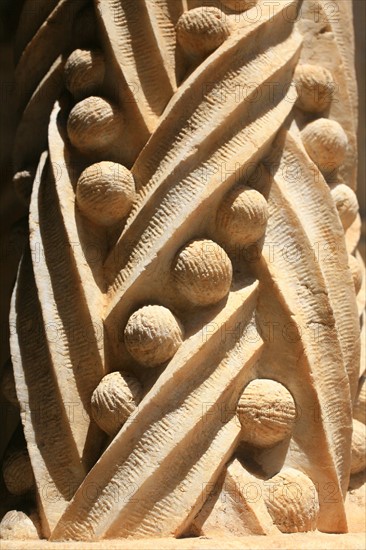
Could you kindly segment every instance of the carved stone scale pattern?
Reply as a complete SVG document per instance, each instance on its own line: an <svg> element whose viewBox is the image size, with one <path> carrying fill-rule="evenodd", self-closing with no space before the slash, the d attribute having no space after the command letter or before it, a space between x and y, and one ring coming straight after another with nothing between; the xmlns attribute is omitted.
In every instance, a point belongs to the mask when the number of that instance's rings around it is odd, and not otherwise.
<svg viewBox="0 0 366 550"><path fill-rule="evenodd" d="M11 361L2 378L3 394L20 409L22 435L11 440L2 466L9 511L1 522L1 538L84 540L124 537L273 534L316 530L339 533L348 531L344 503L350 478L365 470L365 366L359 363L365 278L363 263L356 249L360 232L356 187L357 94L353 64L352 8L350 2L318 0L37 0L25 0L16 42L19 121L14 150L14 186L29 205L29 238L19 268L11 305Z"/></svg>

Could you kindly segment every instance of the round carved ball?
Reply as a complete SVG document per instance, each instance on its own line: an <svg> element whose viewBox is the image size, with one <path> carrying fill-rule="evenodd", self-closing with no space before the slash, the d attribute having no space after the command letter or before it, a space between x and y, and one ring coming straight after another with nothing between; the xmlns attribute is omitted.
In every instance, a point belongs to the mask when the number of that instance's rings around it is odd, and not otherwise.
<svg viewBox="0 0 366 550"><path fill-rule="evenodd" d="M347 152L348 140L347 136L341 125L337 121L322 118L310 123L302 130L301 134L304 146L310 157L323 173L329 173L340 167L344 160Z"/></svg>
<svg viewBox="0 0 366 550"><path fill-rule="evenodd" d="M34 524L30 518L24 513L20 511L12 510L7 512L1 521L0 526L0 540L38 540L39 538L36 526Z"/></svg>
<svg viewBox="0 0 366 550"><path fill-rule="evenodd" d="M205 306L217 303L227 295L230 289L232 278L232 265L230 260L225 251L216 243L210 240L203 239L201 240L194 240L187 244L178 254L173 263L173 277L177 288L181 294L190 302L195 305Z"/></svg>
<svg viewBox="0 0 366 550"><path fill-rule="evenodd" d="M330 105L334 96L335 84L331 72L323 67L318 65L302 64L296 70L294 79L298 95L297 106L304 111L312 113L320 113L325 111Z"/></svg>
<svg viewBox="0 0 366 550"><path fill-rule="evenodd" d="M112 372L104 377L92 394L91 403L91 410L93 418L99 427L105 432L111 436L116 435L121 428L135 410L142 399L142 389L138 380L134 377L126 373L120 372Z"/></svg>
<svg viewBox="0 0 366 550"><path fill-rule="evenodd" d="M351 474L356 474L362 472L366 467L366 425L359 421L354 419L353 422L353 430L351 452Z"/></svg>
<svg viewBox="0 0 366 550"><path fill-rule="evenodd" d="M94 222L105 226L109 226L114 224L123 219L130 212L134 198L135 190L134 179L131 172L121 164L107 161L94 164L86 169L81 175L78 181L76 191L76 198L77 204L81 212L88 218Z"/></svg>
<svg viewBox="0 0 366 550"><path fill-rule="evenodd" d="M287 468L269 480L269 489L264 492L266 505L274 523L282 533L306 532L316 530L319 513L319 502L316 487L308 476L297 470L291 468Z"/></svg>
<svg viewBox="0 0 366 550"><path fill-rule="evenodd" d="M236 12L242 12L247 10L253 7L257 4L259 0L221 0L221 3L225 6Z"/></svg>
<svg viewBox="0 0 366 550"><path fill-rule="evenodd" d="M124 332L125 342L127 349L134 359L141 364L147 367L154 367L163 364L172 358L183 341L184 333L182 325L169 309L158 305L143 307L135 312L129 319Z"/></svg>
<svg viewBox="0 0 366 550"><path fill-rule="evenodd" d="M258 379L249 383L245 389L238 403L237 410L237 414L242 427L243 440L259 448L270 447L282 441L292 433L293 428L296 417L296 407L292 396L288 390L281 384L275 381L267 379Z"/></svg>
<svg viewBox="0 0 366 550"><path fill-rule="evenodd" d="M210 53L222 44L227 39L230 34L230 27L226 16L222 11L214 7L209 7L205 6L187 11L180 18L176 26L177 40L186 52L191 55L205 55Z"/></svg>
<svg viewBox="0 0 366 550"><path fill-rule="evenodd" d="M115 106L100 97L95 96L91 96L77 103L71 111L69 115L67 126L68 135L72 145L85 154L107 151L118 139L120 135L122 120L121 114Z"/></svg>
<svg viewBox="0 0 366 550"><path fill-rule="evenodd" d="M255 242L262 237L265 231L269 215L267 203L264 197L257 191L246 186L241 186L235 188L228 193L218 210L217 219L217 226L225 242L232 245L245 245Z"/></svg>
<svg viewBox="0 0 366 550"><path fill-rule="evenodd" d="M34 488L34 477L29 456L26 450L18 450L10 453L3 462L3 476L6 487L11 494L20 496L26 494Z"/></svg>
<svg viewBox="0 0 366 550"><path fill-rule="evenodd" d="M350 187L343 183L340 183L330 186L331 194L334 201L342 224L344 229L347 230L352 224L355 220L357 216L359 210L359 206L357 197L353 190Z"/></svg>
<svg viewBox="0 0 366 550"><path fill-rule="evenodd" d="M99 50L87 50L77 49L71 54L66 62L64 70L66 87L73 94L75 98L80 99L98 91L104 80L105 72L105 64L104 57Z"/></svg>

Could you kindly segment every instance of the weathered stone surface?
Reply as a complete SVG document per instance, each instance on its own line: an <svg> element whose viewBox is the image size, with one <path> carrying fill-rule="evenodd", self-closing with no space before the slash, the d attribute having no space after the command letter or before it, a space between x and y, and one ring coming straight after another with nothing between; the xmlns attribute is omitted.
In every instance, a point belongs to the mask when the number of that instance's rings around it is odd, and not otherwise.
<svg viewBox="0 0 366 550"><path fill-rule="evenodd" d="M52 541L97 541L101 539L162 538L161 547L184 535L196 540L174 542L174 548L205 548L209 542L197 537L225 537L226 547L359 547L358 537L331 538L309 532L347 533L345 499L350 485L352 498L362 486L365 470L364 364L360 363L360 325L364 329L364 266L357 251L360 223L355 191L357 106L350 2L332 0L338 18L331 17L328 0L153 0L41 0L37 15L26 0L15 45L19 59L16 74L19 123L14 152L14 184L29 208L29 230L15 285L11 308L11 359L2 378L3 397L19 409L27 448L14 453L11 439L3 464L5 507L11 512L3 520L4 539L32 539L39 535L30 518L15 510L14 497L26 508L37 505L41 536Z"/></svg>

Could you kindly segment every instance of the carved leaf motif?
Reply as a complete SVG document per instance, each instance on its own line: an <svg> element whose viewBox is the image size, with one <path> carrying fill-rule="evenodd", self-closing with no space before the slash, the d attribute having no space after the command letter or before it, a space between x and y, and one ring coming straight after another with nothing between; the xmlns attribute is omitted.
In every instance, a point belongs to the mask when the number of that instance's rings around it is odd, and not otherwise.
<svg viewBox="0 0 366 550"><path fill-rule="evenodd" d="M25 436L37 487L39 510L44 535L53 539L94 540L99 538L184 535L207 514L208 487L219 484L229 461L226 477L234 487L240 478L252 479L245 462L249 456L264 479L275 477L284 467L297 479L307 479L306 487L316 486L316 504L308 523L302 518L288 520L285 529L316 525L321 531L347 531L344 503L350 469L352 402L356 394L359 363L359 331L357 307L342 225L326 181L302 144L300 131L314 115L297 109L293 77L298 61L320 63L314 52L313 1L254 2L247 12L227 0L222 4L192 0L139 0L109 0L61 1L41 4L39 14L22 18L17 46L20 57L17 72L20 108L26 107L18 128L15 152L16 170L33 169L40 156L30 204L29 242L20 266L13 297L11 319L16 329L11 341L14 371ZM275 379L292 395L298 416L292 434L275 446L262 449L245 444L245 432L236 415L238 401L249 382L259 378ZM89 221L75 198L80 174L97 160L123 164L135 186L134 204L128 218L110 228ZM172 273L178 255L188 243L202 242L215 245L230 266L231 287L226 297L206 307L188 300ZM123 335L133 313L155 304L173 312L180 335L176 353L161 367L138 362ZM105 66L102 89L80 107L75 132L84 132L79 143L103 141L103 148L79 150L68 129L75 104L59 79L70 51L84 46L103 50ZM104 375L117 370L138 378L144 398L114 438L104 437L90 411L91 396ZM265 237L236 248L218 224L218 212L230 191L246 184L266 197L270 216ZM225 41L208 55L196 55L177 40L176 25L182 14L192 16L191 28L196 29L195 17L225 18ZM339 174L345 174L355 157L354 98L350 71L341 66L333 78L339 88L328 112L331 120L343 121L341 109L351 112L346 130L350 146ZM263 501L248 511L248 531L267 533L279 529ZM221 262L207 268L208 253L187 261L189 277L221 277ZM347 54L341 27L334 23L335 37L328 45L332 56L347 66ZM48 124L48 139L31 140L36 118ZM313 253L317 242L328 248L337 240L337 256ZM160 346L169 339L169 329L162 321L156 328ZM280 342L263 328L279 326L286 339ZM145 320L137 343L155 333ZM33 411L40 398L47 423ZM77 39L86 13L89 19L85 36ZM97 105L107 122L105 127L98 126ZM329 484L335 489L336 501L328 501ZM326 4L321 0L318 7L326 17ZM288 328L296 332L294 339L288 338ZM28 336L37 327L37 340ZM263 177L255 180L258 166ZM274 244L282 253L272 254ZM49 329L56 326L57 339Z"/></svg>

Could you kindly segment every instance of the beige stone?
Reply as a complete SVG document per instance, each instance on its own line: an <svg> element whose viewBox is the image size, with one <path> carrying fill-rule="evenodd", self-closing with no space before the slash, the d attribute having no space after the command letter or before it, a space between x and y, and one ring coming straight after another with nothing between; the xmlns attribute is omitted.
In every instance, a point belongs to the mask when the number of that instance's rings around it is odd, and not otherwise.
<svg viewBox="0 0 366 550"><path fill-rule="evenodd" d="M351 474L356 474L362 471L366 468L366 428L365 424L357 420L353 420L353 431L351 453Z"/></svg>
<svg viewBox="0 0 366 550"><path fill-rule="evenodd" d="M154 305L156 306L146 306L135 312L129 319L124 332L125 341L127 349L136 360L144 366L153 367L164 363L173 357L181 344L184 336L183 327L176 317L166 307Z"/></svg>
<svg viewBox="0 0 366 550"><path fill-rule="evenodd" d="M321 66L308 64L300 64L295 73L295 83L298 95L297 105L305 112L314 113L322 113L329 107L333 99L335 88L334 80L330 71Z"/></svg>
<svg viewBox="0 0 366 550"><path fill-rule="evenodd" d="M90 96L76 104L70 113L68 120L67 129L70 140L73 145L83 153L90 153L103 151L115 141L118 137L122 116L112 104L102 98L94 96Z"/></svg>
<svg viewBox="0 0 366 550"><path fill-rule="evenodd" d="M348 143L347 135L339 123L328 119L322 118L308 124L302 132L302 139L305 147L308 153L311 158L323 173L328 173L333 171L341 165L345 157Z"/></svg>
<svg viewBox="0 0 366 550"><path fill-rule="evenodd" d="M364 273L364 268L360 261L356 256L350 255L349 258L349 265L351 272L354 284L356 294L357 294L361 291Z"/></svg>
<svg viewBox="0 0 366 550"><path fill-rule="evenodd" d="M105 376L94 391L92 395L91 404L92 415L95 421L101 429L111 436L115 435L135 410L142 398L142 389L137 379L126 373L118 372L114 372Z"/></svg>
<svg viewBox="0 0 366 550"><path fill-rule="evenodd" d="M296 550L300 547L304 547L308 550L321 550L325 548L332 550L364 550L364 533L351 533L344 535L317 533L299 533L273 536L217 537L204 537L178 539L170 538L159 538L159 545L160 550L221 550L225 548L232 550L276 550L280 547L285 550ZM53 543L44 540L38 541L28 541L22 543L22 550L90 550L90 543L70 541ZM112 550L120 550L122 546L127 550L152 550L156 548L157 539L117 539L108 541L108 547ZM3 550L19 550L19 541L2 541ZM95 550L105 550L106 541L92 543Z"/></svg>
<svg viewBox="0 0 366 550"><path fill-rule="evenodd" d="M105 74L105 65L104 58L101 52L96 50L86 50L76 49L69 57L64 67L65 77L65 82L68 89L77 100L95 94L102 86Z"/></svg>
<svg viewBox="0 0 366 550"><path fill-rule="evenodd" d="M339 183L331 186L331 193L334 201L343 226L346 231L352 224L356 219L359 209L358 203L356 195L347 185L343 183Z"/></svg>
<svg viewBox="0 0 366 550"><path fill-rule="evenodd" d="M263 195L254 189L244 186L239 186L228 193L218 210L217 219L218 228L221 236L227 246L246 245L254 243L264 235L268 219L268 212L267 203Z"/></svg>
<svg viewBox="0 0 366 550"><path fill-rule="evenodd" d="M28 229L10 306L10 342L15 388L9 365L2 376L3 398L18 405L27 450L11 451L21 431L6 430L2 511L36 504L43 541L37 541L33 522L21 512L11 511L1 524L8 548L26 538L25 547L94 545L151 548L360 547L360 538L347 535L346 491L359 517L365 464L364 367L360 360L360 322L363 318L365 277L357 248L361 226L356 196L357 108L351 2L333 1L339 17L332 18L327 0L225 0L221 2L194 0L98 0L93 1L41 0L37 14L25 3L16 44L18 59L15 78L19 120L14 149L14 183L27 206Z"/></svg>
<svg viewBox="0 0 366 550"><path fill-rule="evenodd" d="M222 0L222 4L233 10L237 12L241 12L253 7L257 4L258 0Z"/></svg>
<svg viewBox="0 0 366 550"><path fill-rule="evenodd" d="M366 424L366 378L364 374L360 377L359 384L356 399L354 404L354 408L353 415L355 419L365 424Z"/></svg>
<svg viewBox="0 0 366 550"><path fill-rule="evenodd" d="M190 10L183 14L178 21L176 28L178 41L182 47L188 54L199 55L207 55L221 45L230 34L230 26L222 11L213 7L203 7Z"/></svg>
<svg viewBox="0 0 366 550"><path fill-rule="evenodd" d="M231 262L225 251L215 242L208 240L196 240L187 244L178 254L174 261L172 268L172 272L177 291L183 295L191 304L204 306L216 303L226 296L230 289L232 278L232 267Z"/></svg>
<svg viewBox="0 0 366 550"><path fill-rule="evenodd" d="M243 439L254 446L263 447L269 447L278 443L290 435L292 431L296 418L296 407L293 398L288 390L282 385L272 380L261 379L250 382L244 391L238 403L237 409L237 413L242 429L242 435Z"/></svg>
<svg viewBox="0 0 366 550"><path fill-rule="evenodd" d="M88 218L98 224L109 226L121 221L130 212L134 198L134 193L135 189L133 176L130 171L120 164L105 161L91 165L83 171L77 183L76 196L76 202L82 213Z"/></svg>
<svg viewBox="0 0 366 550"><path fill-rule="evenodd" d="M276 526L284 533L312 531L316 529L319 510L318 496L315 486L307 475L293 469L287 469L272 478L267 482L269 494L265 493L265 500L270 514Z"/></svg>
<svg viewBox="0 0 366 550"><path fill-rule="evenodd" d="M20 540L22 541L39 540L39 536L36 527L30 518L23 512L13 510L8 512L7 512L0 522L0 541L10 540L17 541L18 546Z"/></svg>

